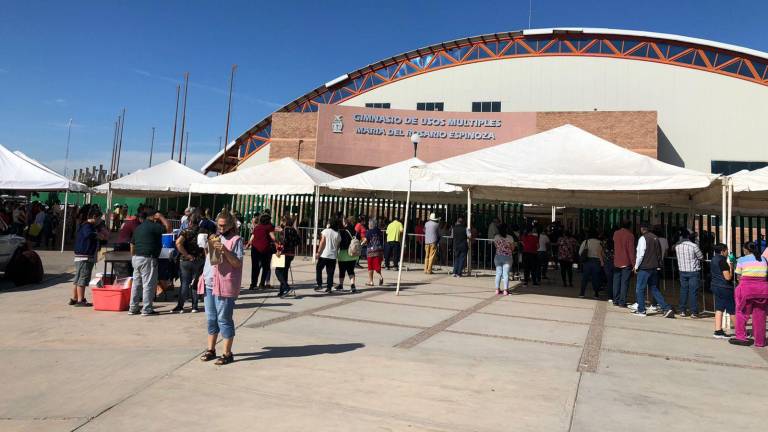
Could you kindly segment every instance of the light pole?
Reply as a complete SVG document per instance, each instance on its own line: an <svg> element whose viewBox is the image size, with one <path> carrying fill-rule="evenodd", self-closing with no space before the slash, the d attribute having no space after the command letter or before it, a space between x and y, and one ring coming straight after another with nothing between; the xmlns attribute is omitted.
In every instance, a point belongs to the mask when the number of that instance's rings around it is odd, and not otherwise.
<svg viewBox="0 0 768 432"><path fill-rule="evenodd" d="M65 156L64 171L64 177L67 177L69 152L70 148L71 131L72 123L72 118L70 118L68 124L68 132L66 148Z"/></svg>
<svg viewBox="0 0 768 432"><path fill-rule="evenodd" d="M419 134L417 133L413 133L410 138L412 143L413 143L414 153L414 158L418 157L417 156L417 148L421 138Z"/></svg>

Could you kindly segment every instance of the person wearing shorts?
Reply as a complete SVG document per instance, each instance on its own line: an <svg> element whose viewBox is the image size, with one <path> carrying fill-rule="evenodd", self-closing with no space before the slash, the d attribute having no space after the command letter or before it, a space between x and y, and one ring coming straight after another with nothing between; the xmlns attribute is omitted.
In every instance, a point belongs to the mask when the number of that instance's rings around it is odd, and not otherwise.
<svg viewBox="0 0 768 432"><path fill-rule="evenodd" d="M362 243L366 250L368 267L369 279L367 286L373 286L373 276L375 272L379 275L379 285L383 285L383 277L381 271L381 267L384 251L384 239L382 231L378 227L377 218L371 217L368 224L369 229L366 232L366 236Z"/></svg>
<svg viewBox="0 0 768 432"><path fill-rule="evenodd" d="M105 239L104 235L99 232L97 226L102 213L95 207L90 209L87 215L87 220L79 226L76 235L74 251L75 279L74 277L73 297L70 298L69 305L80 307L89 307L93 305L85 299L85 294L86 286L88 286L96 259L99 240Z"/></svg>
<svg viewBox="0 0 768 432"><path fill-rule="evenodd" d="M711 287L714 295L715 309L715 330L713 335L715 338L724 339L730 336L722 329L723 313L725 312L735 317L735 305L734 290L732 282L733 276L733 264L728 258L728 248L724 243L719 243L714 246L714 254L710 263L711 283Z"/></svg>

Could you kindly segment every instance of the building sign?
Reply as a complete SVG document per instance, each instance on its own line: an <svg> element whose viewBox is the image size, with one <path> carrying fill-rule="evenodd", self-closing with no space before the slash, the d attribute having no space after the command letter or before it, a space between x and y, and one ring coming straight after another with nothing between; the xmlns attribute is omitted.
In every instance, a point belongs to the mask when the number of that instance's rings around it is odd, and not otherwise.
<svg viewBox="0 0 768 432"><path fill-rule="evenodd" d="M413 147L409 138L414 132L421 136L417 157L429 162L499 144L536 133L536 113L496 113L450 112L380 109L334 105L320 105L318 111L317 153L316 162L334 164L356 164L370 166L382 166L403 160L413 156Z"/></svg>

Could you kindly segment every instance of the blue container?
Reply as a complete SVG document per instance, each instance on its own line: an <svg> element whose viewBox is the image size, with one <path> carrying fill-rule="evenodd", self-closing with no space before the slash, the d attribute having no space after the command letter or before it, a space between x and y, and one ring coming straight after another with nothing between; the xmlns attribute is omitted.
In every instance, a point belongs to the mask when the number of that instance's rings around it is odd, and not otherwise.
<svg viewBox="0 0 768 432"><path fill-rule="evenodd" d="M162 247L164 248L168 248L175 249L175 242L174 235L173 233L169 233L167 234L163 234L162 237Z"/></svg>

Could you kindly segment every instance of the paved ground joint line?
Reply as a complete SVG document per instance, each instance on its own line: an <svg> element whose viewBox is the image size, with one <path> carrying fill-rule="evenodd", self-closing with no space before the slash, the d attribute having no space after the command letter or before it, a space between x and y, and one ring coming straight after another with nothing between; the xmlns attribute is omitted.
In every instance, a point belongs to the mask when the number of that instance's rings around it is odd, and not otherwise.
<svg viewBox="0 0 768 432"><path fill-rule="evenodd" d="M593 317L587 335L577 369L578 372L588 372L593 373L597 372L602 344L607 307L605 302L598 302L595 307Z"/></svg>
<svg viewBox="0 0 768 432"><path fill-rule="evenodd" d="M493 294L493 296L485 299L478 303L468 308L463 310L444 320L395 345L396 348L410 349L418 345L446 329L476 312L486 307L500 298L501 296Z"/></svg>

